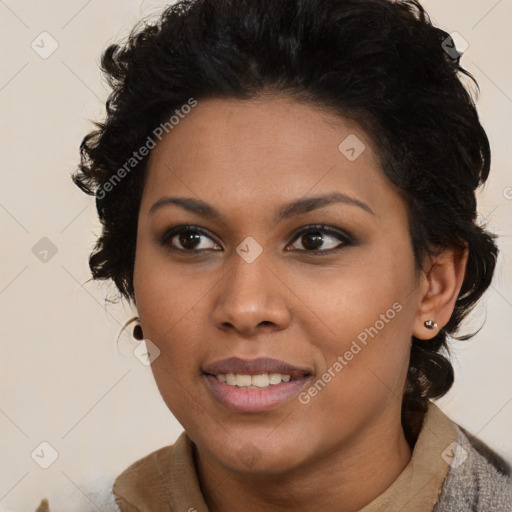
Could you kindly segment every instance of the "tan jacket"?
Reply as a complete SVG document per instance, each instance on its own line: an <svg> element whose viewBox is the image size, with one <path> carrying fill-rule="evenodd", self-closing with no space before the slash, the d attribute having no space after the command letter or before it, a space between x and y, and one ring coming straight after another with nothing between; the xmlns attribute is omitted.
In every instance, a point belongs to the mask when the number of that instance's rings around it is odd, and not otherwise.
<svg viewBox="0 0 512 512"><path fill-rule="evenodd" d="M117 504L122 512L153 512L186 511L209 512L201 493L193 461L190 438L184 432L173 446L165 447L152 453L128 467L116 480L113 489ZM407 510L418 512L432 512L441 490L443 482L450 466L440 455L457 439L457 426L436 405L431 404L413 452L412 459L394 483L380 496L360 512L377 512Z"/></svg>

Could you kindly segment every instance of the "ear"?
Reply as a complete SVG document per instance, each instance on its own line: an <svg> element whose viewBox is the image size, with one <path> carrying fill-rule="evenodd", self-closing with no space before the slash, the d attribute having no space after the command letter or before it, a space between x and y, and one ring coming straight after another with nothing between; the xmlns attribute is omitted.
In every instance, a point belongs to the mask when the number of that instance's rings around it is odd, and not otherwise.
<svg viewBox="0 0 512 512"><path fill-rule="evenodd" d="M427 257L427 270L422 271L419 298L416 317L412 333L416 338L425 340L433 338L448 322L454 309L455 303L464 279L468 256L468 246L464 249L453 247L445 248L436 255ZM427 328L423 322L431 319L438 324L434 329Z"/></svg>

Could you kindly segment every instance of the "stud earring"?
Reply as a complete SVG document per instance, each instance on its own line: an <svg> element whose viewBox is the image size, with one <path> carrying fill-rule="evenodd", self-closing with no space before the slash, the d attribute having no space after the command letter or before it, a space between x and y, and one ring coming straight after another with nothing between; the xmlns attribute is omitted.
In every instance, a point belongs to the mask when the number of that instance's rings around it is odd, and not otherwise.
<svg viewBox="0 0 512 512"><path fill-rule="evenodd" d="M438 325L435 321L431 320L428 320L424 322L425 327L429 329L435 329L439 326Z"/></svg>
<svg viewBox="0 0 512 512"><path fill-rule="evenodd" d="M140 341L144 339L143 331L141 326L140 323L138 323L134 326L133 331L133 337L138 340Z"/></svg>

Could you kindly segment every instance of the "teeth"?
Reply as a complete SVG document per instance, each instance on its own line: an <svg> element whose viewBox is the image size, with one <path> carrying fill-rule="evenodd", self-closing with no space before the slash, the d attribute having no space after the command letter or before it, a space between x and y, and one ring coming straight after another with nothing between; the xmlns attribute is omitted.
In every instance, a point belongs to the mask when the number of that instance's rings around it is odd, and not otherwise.
<svg viewBox="0 0 512 512"><path fill-rule="evenodd" d="M270 380L268 374L263 374L259 375L256 375L252 376L251 382L252 386L254 386L258 388L262 388L267 387L270 385Z"/></svg>
<svg viewBox="0 0 512 512"><path fill-rule="evenodd" d="M271 385L276 385L282 382L289 382L292 376L275 373L271 373L269 374L250 375L242 374L217 374L216 378L221 382L227 383L229 385L249 389L257 389L269 387Z"/></svg>
<svg viewBox="0 0 512 512"><path fill-rule="evenodd" d="M250 375L236 374L236 385L239 387L247 387L252 385L252 378Z"/></svg>
<svg viewBox="0 0 512 512"><path fill-rule="evenodd" d="M279 384L281 382L282 374L272 373L270 374L269 375L269 381L271 385Z"/></svg>

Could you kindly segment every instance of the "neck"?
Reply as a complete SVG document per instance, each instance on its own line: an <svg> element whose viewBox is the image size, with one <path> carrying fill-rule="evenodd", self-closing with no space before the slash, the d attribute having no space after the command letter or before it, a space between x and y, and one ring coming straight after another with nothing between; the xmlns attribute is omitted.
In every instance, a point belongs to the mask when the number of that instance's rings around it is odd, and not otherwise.
<svg viewBox="0 0 512 512"><path fill-rule="evenodd" d="M247 512L303 510L354 512L368 504L385 491L397 478L411 459L412 453L399 421L393 428L384 429L375 429L360 434L357 439L333 449L329 452L285 473L274 474L267 472L242 473L219 464L212 458L203 456L196 450L196 459L199 479L205 500L211 512L233 511Z"/></svg>

